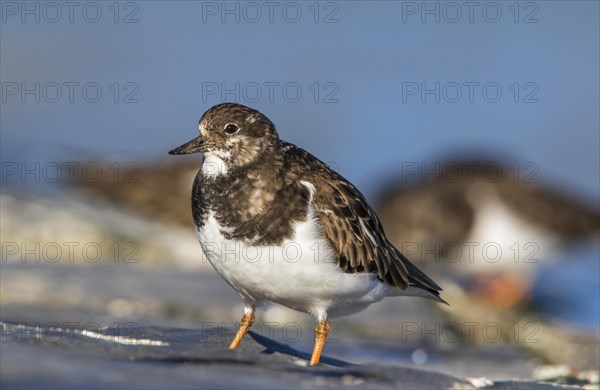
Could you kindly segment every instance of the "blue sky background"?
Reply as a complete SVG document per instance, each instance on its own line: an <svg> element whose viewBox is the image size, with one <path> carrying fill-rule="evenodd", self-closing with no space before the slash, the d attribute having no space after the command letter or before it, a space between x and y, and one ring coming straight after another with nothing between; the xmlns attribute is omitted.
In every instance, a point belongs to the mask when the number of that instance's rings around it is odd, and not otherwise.
<svg viewBox="0 0 600 390"><path fill-rule="evenodd" d="M1 49L2 108L0 113L2 162L32 162L98 160L149 162L169 159L165 152L196 135L198 118L207 108L223 100L221 93L206 95L206 86L240 84L240 93L223 96L264 111L277 125L282 138L298 144L333 165L372 199L391 176L400 175L403 161L432 164L462 151L470 155L500 156L510 163L534 162L539 169L538 177L593 201L600 196L599 53L599 2L587 1L496 2L474 2L471 15L464 3L371 1L272 3L272 16L264 2L137 1L119 2L78 2L70 16L67 6L47 6L42 2L2 2ZM424 83L428 89L440 83L440 103L435 103L433 95L402 95L405 83ZM101 87L102 95L97 102L84 101L82 88L87 82ZM35 95L10 94L15 85L32 89L40 82L40 103L35 103ZM483 96L482 85L500 86L502 97L494 104L495 88ZM479 83L470 102L465 82ZM64 82L77 82L71 103ZM62 96L53 104L56 90L51 83L61 84ZM267 83L279 83L270 102ZM293 104L295 87L300 86L302 97ZM461 86L462 97L452 104L457 86ZM255 102L256 85L261 85L262 97ZM324 103L325 96L331 93L336 102ZM129 92L137 102L122 102ZM119 82L117 103L112 89ZM281 86L291 84L284 98ZM315 102L314 83L321 91ZM515 98L514 84L519 82L519 95ZM529 93L536 102L524 103ZM94 100L95 88L85 96ZM423 4L435 13L423 12Z"/></svg>

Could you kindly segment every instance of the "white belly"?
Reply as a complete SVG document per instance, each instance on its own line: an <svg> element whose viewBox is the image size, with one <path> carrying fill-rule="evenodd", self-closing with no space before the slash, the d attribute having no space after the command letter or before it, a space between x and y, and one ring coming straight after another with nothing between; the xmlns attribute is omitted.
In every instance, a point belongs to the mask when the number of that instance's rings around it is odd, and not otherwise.
<svg viewBox="0 0 600 390"><path fill-rule="evenodd" d="M327 238L321 236L317 222L312 211L307 221L297 224L294 238L286 241L281 246L253 246L249 243L237 242L226 239L221 232L225 229L220 225L211 212L202 228L197 230L198 238L208 260L219 274L248 302L272 301L297 310L309 313L323 319L328 316L345 315L360 311L387 295L390 289L386 284L379 282L374 274L346 274L338 268L333 250Z"/></svg>

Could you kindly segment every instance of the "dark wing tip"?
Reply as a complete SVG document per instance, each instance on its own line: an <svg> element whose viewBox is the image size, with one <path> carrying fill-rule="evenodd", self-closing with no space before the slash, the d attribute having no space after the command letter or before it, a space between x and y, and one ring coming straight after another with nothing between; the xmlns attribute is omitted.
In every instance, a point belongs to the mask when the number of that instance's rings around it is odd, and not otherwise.
<svg viewBox="0 0 600 390"><path fill-rule="evenodd" d="M440 292L444 289L435 282L404 256L398 249L394 247L396 254L404 265L408 273L409 285L423 290L429 294L428 297L438 302L448 305L450 304L440 296Z"/></svg>
<svg viewBox="0 0 600 390"><path fill-rule="evenodd" d="M411 286L420 288L427 292L429 294L424 298L430 299L443 304L450 306L450 304L440 296L440 291L426 288L421 287L423 286L418 286L411 284Z"/></svg>
<svg viewBox="0 0 600 390"><path fill-rule="evenodd" d="M411 262L398 250L394 247L396 253L398 257L402 262L407 270L410 284L417 287L427 290L439 291L443 291L443 289L416 266Z"/></svg>

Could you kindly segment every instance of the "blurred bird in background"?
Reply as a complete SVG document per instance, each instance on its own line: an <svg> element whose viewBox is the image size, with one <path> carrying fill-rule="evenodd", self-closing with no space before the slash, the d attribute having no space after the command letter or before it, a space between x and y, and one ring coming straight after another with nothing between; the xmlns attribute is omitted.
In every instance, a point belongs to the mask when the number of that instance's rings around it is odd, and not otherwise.
<svg viewBox="0 0 600 390"><path fill-rule="evenodd" d="M540 183L497 162L477 160L450 160L439 166L439 172L408 183L393 186L382 194L378 209L378 214L390 239L411 258L425 268L460 281L463 287L494 306L509 307L525 302L531 289L537 266L555 258L555 254L566 250L582 241L600 237L600 212L571 194Z"/></svg>

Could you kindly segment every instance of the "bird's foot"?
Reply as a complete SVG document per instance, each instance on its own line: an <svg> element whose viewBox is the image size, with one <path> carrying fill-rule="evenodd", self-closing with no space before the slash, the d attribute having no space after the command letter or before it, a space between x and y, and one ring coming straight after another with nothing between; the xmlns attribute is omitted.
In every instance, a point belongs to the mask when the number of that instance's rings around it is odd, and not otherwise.
<svg viewBox="0 0 600 390"><path fill-rule="evenodd" d="M249 329L253 323L255 318L254 311L246 312L240 321L240 326L234 338L229 347L230 351L236 348L240 343L242 339Z"/></svg>
<svg viewBox="0 0 600 390"><path fill-rule="evenodd" d="M310 362L310 365L313 366L317 365L319 362L324 344L327 336L329 332L330 328L328 321L324 320L319 322L315 330L315 342L312 355Z"/></svg>

